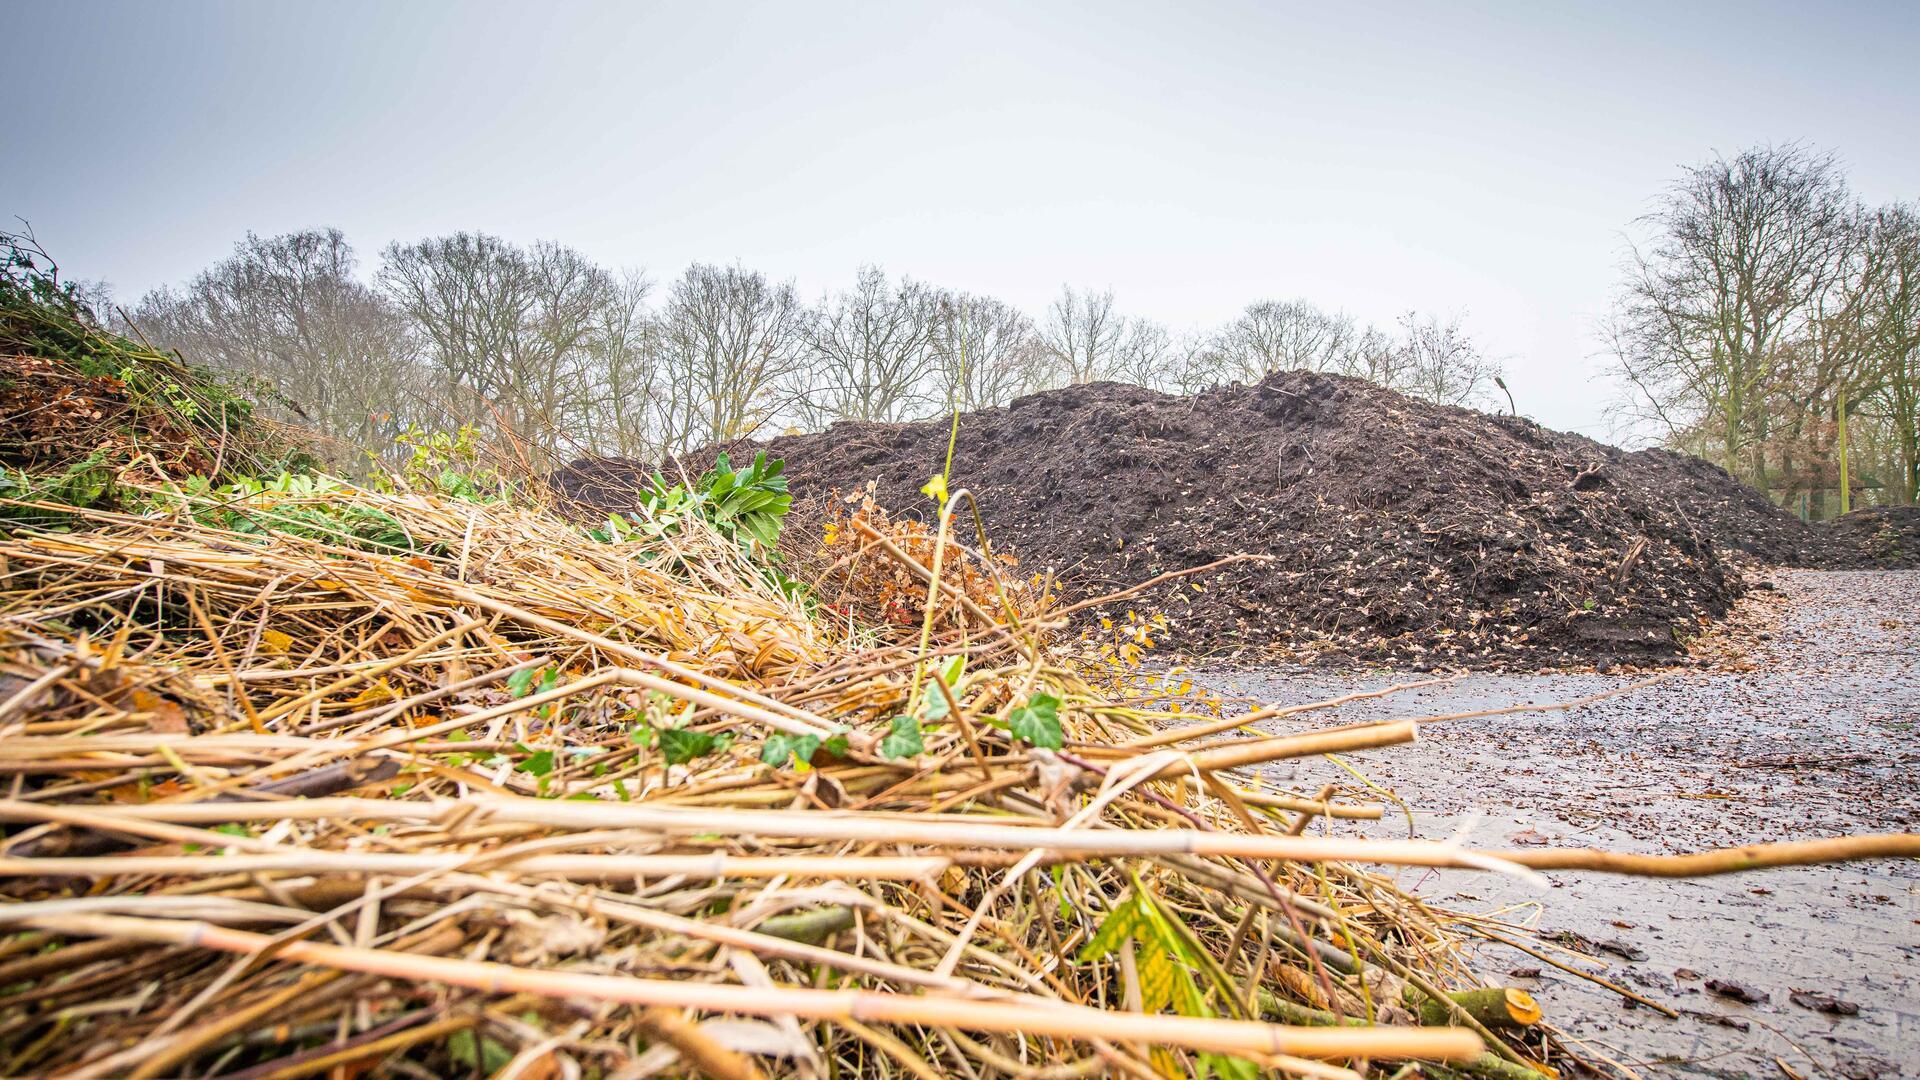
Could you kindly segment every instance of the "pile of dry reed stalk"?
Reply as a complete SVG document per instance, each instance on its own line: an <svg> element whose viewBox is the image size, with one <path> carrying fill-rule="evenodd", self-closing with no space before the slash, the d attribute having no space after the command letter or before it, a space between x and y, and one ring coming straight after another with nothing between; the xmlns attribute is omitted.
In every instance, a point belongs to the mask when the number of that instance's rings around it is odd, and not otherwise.
<svg viewBox="0 0 1920 1080"><path fill-rule="evenodd" d="M1478 925L1422 905L1393 884L1391 867L1602 865L1600 853L1485 853L1437 843L1347 840L1309 827L1381 812L1332 793L1275 792L1232 772L1283 758L1391 745L1414 738L1418 720L1219 741L1276 709L1167 730L1194 717L1097 689L1046 638L1057 622L1031 590L998 609L931 587L923 627L868 627L810 612L737 548L703 531L607 544L538 509L349 490L318 497L377 510L405 526L410 551L275 533L227 533L180 511L135 515L39 506L61 530L19 528L0 538L0 815L9 830L0 859L0 1075L643 1077L647 1075L1021 1077L1541 1075L1554 1051L1551 1027L1491 1015L1447 996L1483 987L1461 958ZM1058 699L1064 744L1056 750L1011 737L1009 716L1040 698ZM1899 853L1899 837L1851 849L1718 855L1686 872L1734 869L1741 863ZM929 716L920 753L883 753L891 718L917 709ZM876 542L859 557L902 560L920 582L943 574ZM809 748L811 761L762 762L767 739ZM972 557L944 533L935 562ZM293 508L284 496L256 506L267 521ZM1670 864L1603 866L1659 874Z"/></svg>

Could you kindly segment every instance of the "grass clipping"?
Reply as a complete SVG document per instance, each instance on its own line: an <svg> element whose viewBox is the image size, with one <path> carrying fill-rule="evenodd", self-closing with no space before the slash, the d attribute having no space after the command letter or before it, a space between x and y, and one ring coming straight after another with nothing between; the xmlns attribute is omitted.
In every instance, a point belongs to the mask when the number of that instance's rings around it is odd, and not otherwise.
<svg viewBox="0 0 1920 1080"><path fill-rule="evenodd" d="M1306 835L1312 820L1379 817L1379 806L1251 787L1231 771L1287 758L1395 745L1415 738L1418 719L1243 739L1220 736L1293 706L1193 721L1129 676L1075 659L1052 642L1066 611L987 552L873 516L848 521L804 589L770 568L755 544L696 515L593 530L536 508L331 484L135 489L137 513L44 502L0 540L0 767L10 778L0 867L0 1075L297 1077L346 1070L377 1075L760 1076L1408 1075L1539 1076L1557 1050L1536 1009L1519 1025L1465 966L1463 945L1520 931L1426 908L1393 883L1400 865L1529 873L1527 865L1673 873L1664 860L1574 852L1487 853L1443 844ZM1686 873L1904 852L1895 837L1688 857ZM913 627L883 617L914 587L931 614Z"/></svg>

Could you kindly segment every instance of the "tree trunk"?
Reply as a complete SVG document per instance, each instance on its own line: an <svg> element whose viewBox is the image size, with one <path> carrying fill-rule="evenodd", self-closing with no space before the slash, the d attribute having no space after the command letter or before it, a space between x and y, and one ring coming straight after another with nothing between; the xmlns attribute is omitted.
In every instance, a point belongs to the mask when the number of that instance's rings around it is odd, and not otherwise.
<svg viewBox="0 0 1920 1080"><path fill-rule="evenodd" d="M1836 421L1839 491L1839 511L1843 516L1851 511L1849 455L1847 423L1847 401L1846 392L1843 387L1838 394Z"/></svg>

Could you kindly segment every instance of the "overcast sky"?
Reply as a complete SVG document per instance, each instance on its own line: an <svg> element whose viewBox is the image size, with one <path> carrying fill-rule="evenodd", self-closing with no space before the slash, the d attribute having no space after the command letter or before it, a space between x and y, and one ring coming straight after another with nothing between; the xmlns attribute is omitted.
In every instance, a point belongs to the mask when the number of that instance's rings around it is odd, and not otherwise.
<svg viewBox="0 0 1920 1080"><path fill-rule="evenodd" d="M1037 315L1063 282L1114 290L1121 308L1186 330L1221 323L1253 299L1301 297L1385 324L1407 308L1457 314L1506 366L1522 410L1553 426L1605 435L1594 323L1607 306L1627 231L1680 166L1756 143L1801 140L1842 154L1859 194L1873 202L1920 197L1920 4L1515 4L1049 3L842 4L0 2L0 37L10 43L9 114L0 129L0 213L24 217L74 275L106 279L124 299L188 276L226 254L241 235L331 225L345 229L368 270L385 243L464 229L571 244L606 264L672 278L690 261L735 261L796 282L808 297L849 281L860 263L1014 301Z"/></svg>

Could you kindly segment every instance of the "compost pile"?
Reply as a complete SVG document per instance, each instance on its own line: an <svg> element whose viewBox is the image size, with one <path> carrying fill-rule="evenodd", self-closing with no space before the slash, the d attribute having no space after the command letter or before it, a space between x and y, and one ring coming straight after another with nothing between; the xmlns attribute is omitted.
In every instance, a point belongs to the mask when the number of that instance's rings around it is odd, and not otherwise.
<svg viewBox="0 0 1920 1080"><path fill-rule="evenodd" d="M1838 517L1826 526L1832 534L1844 540L1847 547L1863 554L1867 566L1891 569L1920 569L1920 507L1908 506L1863 508Z"/></svg>
<svg viewBox="0 0 1920 1080"><path fill-rule="evenodd" d="M1902 506L1866 508L1825 522L1808 522L1774 504L1768 497L1716 465L1694 456L1663 448L1629 452L1595 444L1577 435L1560 435L1561 439L1608 455L1613 472L1651 497L1675 508L1717 548L1737 561L1758 565L1834 570L1911 569L1920 565L1920 509Z"/></svg>
<svg viewBox="0 0 1920 1080"><path fill-rule="evenodd" d="M1607 457L1612 474L1647 497L1681 515L1725 555L1766 565L1823 568L1859 563L1859 553L1849 545L1835 545L1824 530L1775 505L1768 497L1717 465L1690 454L1662 448L1628 452L1572 435L1560 436L1567 443Z"/></svg>
<svg viewBox="0 0 1920 1080"><path fill-rule="evenodd" d="M977 495L994 546L1018 554L1025 569L1053 571L1073 596L1089 596L1241 552L1271 557L1170 584L1140 601L1171 617L1173 644L1182 651L1448 667L1667 661L1739 594L1739 579L1691 514L1643 486L1608 448L1521 420L1423 403L1355 379L1293 371L1183 399L1112 383L1044 392L961 418L952 485ZM765 449L786 461L803 514L826 516L834 500L866 491L894 514L925 513L930 501L919 490L945 459L948 423L838 424L821 433L772 439ZM637 472L629 462L585 461L568 468L559 481L581 501L620 505Z"/></svg>

